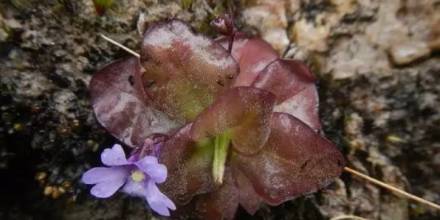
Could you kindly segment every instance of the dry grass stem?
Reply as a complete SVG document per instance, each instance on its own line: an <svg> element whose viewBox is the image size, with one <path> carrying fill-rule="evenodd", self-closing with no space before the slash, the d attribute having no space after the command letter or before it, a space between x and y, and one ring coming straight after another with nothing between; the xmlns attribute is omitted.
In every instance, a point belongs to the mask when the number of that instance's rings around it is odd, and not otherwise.
<svg viewBox="0 0 440 220"><path fill-rule="evenodd" d="M370 182L387 189L395 193L405 197L412 200L416 201L420 203L425 204L436 209L440 210L440 205L434 203L417 196L416 196L398 188L386 183L373 178L367 175L361 173L355 170L348 167L344 167L344 171L351 173L351 174L364 179Z"/></svg>
<svg viewBox="0 0 440 220"><path fill-rule="evenodd" d="M367 220L366 218L358 217L360 216L350 215L338 215L340 216L336 216L330 219L331 220L350 220L348 219L355 220Z"/></svg>
<svg viewBox="0 0 440 220"><path fill-rule="evenodd" d="M140 58L140 55L134 51L117 42L110 38L102 34L100 34L100 38L101 37L111 43L123 49L129 53L139 58Z"/></svg>

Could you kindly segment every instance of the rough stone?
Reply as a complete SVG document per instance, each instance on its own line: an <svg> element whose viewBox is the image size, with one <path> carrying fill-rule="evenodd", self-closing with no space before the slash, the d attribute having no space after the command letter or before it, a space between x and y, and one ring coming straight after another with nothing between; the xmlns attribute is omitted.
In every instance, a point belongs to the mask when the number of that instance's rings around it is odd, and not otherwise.
<svg viewBox="0 0 440 220"><path fill-rule="evenodd" d="M98 34L103 33L131 48L137 48L139 41L137 27L139 15L144 14L141 27L145 28L154 21L174 17L190 22L197 30L213 35L207 21L226 8L226 1L193 0L188 7L183 7L180 0L167 1L155 0L119 0L101 17L97 15L90 0L66 1L43 0L39 1L10 0L0 2L0 175L0 219L154 219L141 200L118 195L109 200L97 200L89 196L87 187L78 181L85 169L99 164L99 152L115 142L96 121L91 110L87 88L90 78L95 71L111 60L127 56L126 52L101 39ZM346 153L348 165L373 177L389 182L432 201L440 203L440 155L439 125L440 121L440 60L438 56L440 29L440 16L437 0L376 1L372 0L332 1L316 0L243 0L232 2L238 16L236 22L242 30L258 34L268 40L281 54L287 49L286 56L306 61L319 79L320 111L323 123L323 132ZM259 219L328 219L343 215L354 215L369 219L425 220L440 218L439 213L422 205L403 199L351 175L345 174L333 184L321 192L274 207L265 206L253 217ZM432 53L421 53L419 49L408 58L418 57L423 54L424 59L405 61L403 66L394 66L393 50L401 50L407 44L413 49L415 44L427 44ZM250 218L244 212L239 211L237 218ZM45 196L44 191L48 186L52 191Z"/></svg>

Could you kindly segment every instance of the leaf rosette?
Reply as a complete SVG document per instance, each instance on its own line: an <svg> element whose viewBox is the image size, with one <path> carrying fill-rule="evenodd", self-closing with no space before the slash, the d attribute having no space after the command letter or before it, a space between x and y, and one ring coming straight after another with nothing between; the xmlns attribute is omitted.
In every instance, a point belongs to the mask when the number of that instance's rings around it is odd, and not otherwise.
<svg viewBox="0 0 440 220"><path fill-rule="evenodd" d="M166 136L158 149L154 149L160 162L168 168L168 179L160 187L162 192L178 205L176 216L189 206L196 218L233 218L239 204L252 215L264 204L277 205L302 195L314 192L324 187L341 174L345 162L342 155L334 144L320 134L321 127L318 112L318 95L315 84L315 77L301 61L281 59L268 43L257 37L248 37L241 33L214 39L196 33L184 22L176 20L154 24L144 34L140 52L140 60L134 57L118 60L104 67L93 76L90 86L93 109L98 120L111 134L130 147L141 147L147 138L160 134Z"/></svg>

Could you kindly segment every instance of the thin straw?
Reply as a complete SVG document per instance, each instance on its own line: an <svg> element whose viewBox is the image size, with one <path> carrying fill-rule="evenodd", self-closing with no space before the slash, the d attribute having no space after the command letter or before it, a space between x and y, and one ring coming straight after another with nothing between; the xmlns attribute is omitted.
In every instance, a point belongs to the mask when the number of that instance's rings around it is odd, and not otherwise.
<svg viewBox="0 0 440 220"><path fill-rule="evenodd" d="M140 58L140 55L132 50L119 43L108 37L102 34L100 34L100 38L101 37L111 43L123 49L129 53L139 58Z"/></svg>
<svg viewBox="0 0 440 220"><path fill-rule="evenodd" d="M347 219L358 220L367 220L367 219L362 217L351 215L339 215L341 216L337 216L330 219L331 220L343 220Z"/></svg>
<svg viewBox="0 0 440 220"><path fill-rule="evenodd" d="M348 167L344 167L344 171L345 171L359 177L364 179L370 182L380 186L405 197L421 203L432 207L436 209L440 210L440 205L434 203L429 201L422 198L406 192L396 187L373 178Z"/></svg>

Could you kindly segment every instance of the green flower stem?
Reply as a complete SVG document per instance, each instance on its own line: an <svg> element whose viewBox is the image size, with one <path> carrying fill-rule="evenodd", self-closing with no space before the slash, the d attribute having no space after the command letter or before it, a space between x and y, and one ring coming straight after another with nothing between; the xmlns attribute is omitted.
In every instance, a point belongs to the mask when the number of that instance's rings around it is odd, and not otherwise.
<svg viewBox="0 0 440 220"><path fill-rule="evenodd" d="M228 132L226 132L222 134L215 137L214 144L214 155L213 162L212 171L214 182L218 184L222 184L223 183L223 179L225 168L225 163L227 158L229 145L230 143L230 136Z"/></svg>

